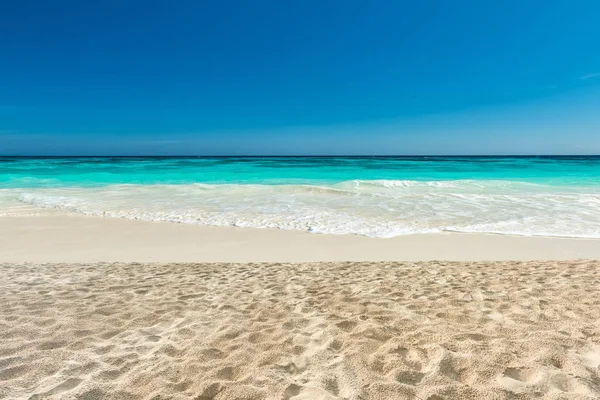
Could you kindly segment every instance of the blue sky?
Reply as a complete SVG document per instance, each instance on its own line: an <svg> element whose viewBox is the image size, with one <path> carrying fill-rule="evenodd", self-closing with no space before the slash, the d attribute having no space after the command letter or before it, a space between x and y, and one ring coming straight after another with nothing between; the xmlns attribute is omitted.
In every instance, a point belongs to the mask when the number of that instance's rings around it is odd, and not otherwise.
<svg viewBox="0 0 600 400"><path fill-rule="evenodd" d="M600 154L600 2L595 0L561 1L373 1L131 1L33 1L0 2L0 154L422 154Z"/></svg>

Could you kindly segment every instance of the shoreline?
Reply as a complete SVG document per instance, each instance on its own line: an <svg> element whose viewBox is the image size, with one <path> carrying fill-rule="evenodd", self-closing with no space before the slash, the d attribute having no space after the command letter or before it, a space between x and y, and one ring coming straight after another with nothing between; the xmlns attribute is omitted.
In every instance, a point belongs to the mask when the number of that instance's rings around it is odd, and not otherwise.
<svg viewBox="0 0 600 400"><path fill-rule="evenodd" d="M217 227L166 222L155 222L80 215L44 210L45 215L27 216L0 216L0 262L35 262L39 263L62 262L276 262L359 261L430 261L434 260L455 261L482 261L600 259L600 239L527 236L451 232L407 235L388 238L377 238L355 235L335 235L266 228Z"/></svg>

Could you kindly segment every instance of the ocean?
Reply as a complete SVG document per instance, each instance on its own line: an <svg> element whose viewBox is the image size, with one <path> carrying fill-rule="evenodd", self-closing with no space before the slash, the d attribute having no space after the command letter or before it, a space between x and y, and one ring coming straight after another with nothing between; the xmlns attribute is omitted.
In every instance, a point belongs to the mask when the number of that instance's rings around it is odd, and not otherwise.
<svg viewBox="0 0 600 400"><path fill-rule="evenodd" d="M600 156L543 156L539 157L83 157L20 158L0 156L0 215L43 214L45 210L62 210L72 213L109 217L221 226L288 229L331 234L356 234L377 237L390 237L409 234L444 232L474 232L517 235L600 238Z"/></svg>

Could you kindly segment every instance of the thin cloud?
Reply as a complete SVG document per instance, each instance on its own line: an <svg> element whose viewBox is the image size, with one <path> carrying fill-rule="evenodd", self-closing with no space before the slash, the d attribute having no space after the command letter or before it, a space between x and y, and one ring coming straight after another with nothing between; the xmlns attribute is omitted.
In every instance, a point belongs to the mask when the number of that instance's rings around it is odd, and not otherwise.
<svg viewBox="0 0 600 400"><path fill-rule="evenodd" d="M583 80L599 77L600 77L600 72L595 72L597 73L592 73L581 76L580 79Z"/></svg>

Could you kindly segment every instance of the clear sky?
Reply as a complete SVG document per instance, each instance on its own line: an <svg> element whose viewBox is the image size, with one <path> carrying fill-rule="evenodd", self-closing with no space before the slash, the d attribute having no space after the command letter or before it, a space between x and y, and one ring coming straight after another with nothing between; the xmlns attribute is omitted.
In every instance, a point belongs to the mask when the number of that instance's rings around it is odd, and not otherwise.
<svg viewBox="0 0 600 400"><path fill-rule="evenodd" d="M165 154L223 155L346 154L600 154L600 0L539 0L369 1L339 0L243 1L21 0L0 2L0 155Z"/></svg>

